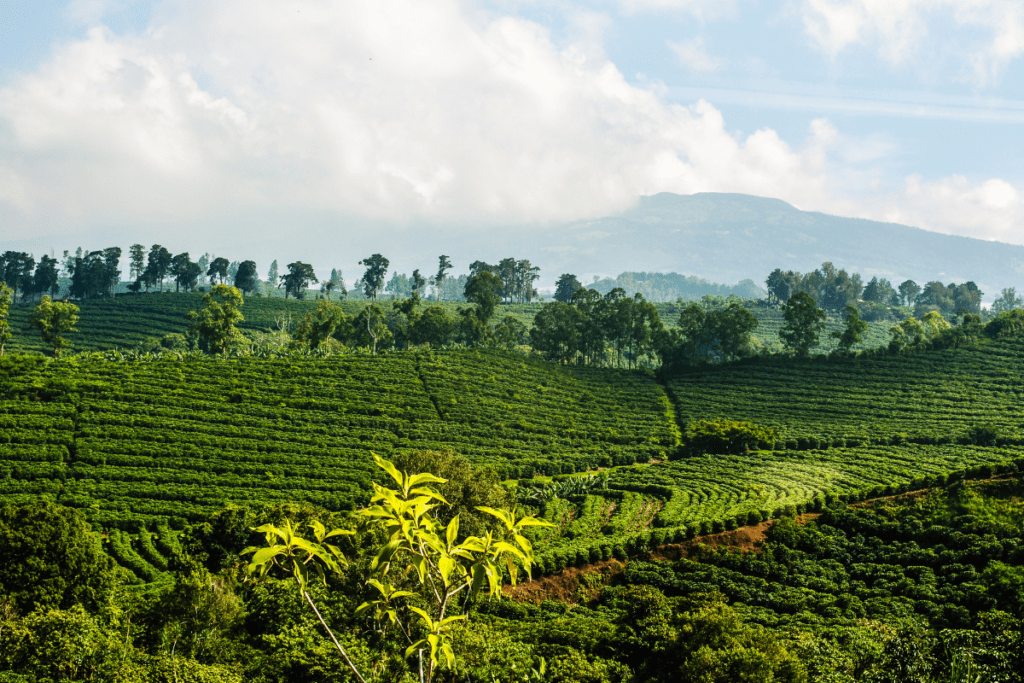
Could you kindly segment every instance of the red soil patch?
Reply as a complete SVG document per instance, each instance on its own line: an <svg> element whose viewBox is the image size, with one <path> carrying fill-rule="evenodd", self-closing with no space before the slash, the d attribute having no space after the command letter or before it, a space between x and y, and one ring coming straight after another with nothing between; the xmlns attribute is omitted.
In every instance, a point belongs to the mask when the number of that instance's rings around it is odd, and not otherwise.
<svg viewBox="0 0 1024 683"><path fill-rule="evenodd" d="M548 599L572 603L596 597L597 590L611 581L612 577L625 569L626 563L615 559L611 559L578 567L569 567L538 579L521 583L514 587L504 586L504 593L512 599L536 604ZM634 559L643 560L670 561L685 557L699 546L722 547L759 553L763 545L765 534L776 521L772 520L755 525L741 527L735 530L695 537L684 542L663 545L646 555ZM805 523L819 517L819 513L807 513L797 517L798 523Z"/></svg>

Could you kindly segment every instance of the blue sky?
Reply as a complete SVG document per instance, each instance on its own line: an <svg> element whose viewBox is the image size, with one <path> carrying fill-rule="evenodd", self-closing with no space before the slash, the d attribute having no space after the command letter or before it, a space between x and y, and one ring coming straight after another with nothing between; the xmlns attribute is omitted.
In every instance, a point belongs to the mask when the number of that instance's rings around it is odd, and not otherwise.
<svg viewBox="0 0 1024 683"><path fill-rule="evenodd" d="M736 0L597 0L586 2L375 0L369 3L316 0L80 0L73 2L9 0L0 5L0 219L10 240L95 240L131 233L144 241L173 228L174 240L196 252L196 241L229 245L232 229L270 236L290 222L352 239L427 226L440 234L597 217L626 209L644 193L718 191L778 197L802 209L904 223L938 231L1023 244L1024 2L999 0L793 0L777 3Z"/></svg>

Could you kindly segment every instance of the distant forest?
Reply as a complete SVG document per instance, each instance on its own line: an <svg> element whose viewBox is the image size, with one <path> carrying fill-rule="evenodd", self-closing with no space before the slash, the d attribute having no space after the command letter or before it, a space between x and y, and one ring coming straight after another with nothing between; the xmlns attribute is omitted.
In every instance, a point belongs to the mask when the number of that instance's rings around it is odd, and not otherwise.
<svg viewBox="0 0 1024 683"><path fill-rule="evenodd" d="M638 272L624 272L616 278L606 278L597 280L587 286L603 295L615 288L622 288L630 297L639 292L650 302L674 302L681 298L688 301L696 301L707 295L727 297L733 295L746 299L764 299L767 295L767 291L760 287L751 279L745 279L733 286L716 283L695 276L676 273Z"/></svg>

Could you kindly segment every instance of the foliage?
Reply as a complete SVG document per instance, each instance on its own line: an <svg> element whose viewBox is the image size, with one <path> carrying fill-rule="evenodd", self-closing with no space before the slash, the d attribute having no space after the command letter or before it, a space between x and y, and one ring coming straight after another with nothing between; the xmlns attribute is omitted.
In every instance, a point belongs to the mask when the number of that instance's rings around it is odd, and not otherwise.
<svg viewBox="0 0 1024 683"><path fill-rule="evenodd" d="M9 307L12 300L13 292L11 288L7 287L6 282L0 282L0 357L3 357L5 350L5 346L12 336L11 327L9 320Z"/></svg>
<svg viewBox="0 0 1024 683"><path fill-rule="evenodd" d="M800 291L791 296L785 304L783 312L785 320L785 324L779 334L785 348L790 352L799 357L808 357L810 348L818 344L818 335L825 327L824 322L826 318L825 312L817 307L815 300L806 292Z"/></svg>
<svg viewBox="0 0 1024 683"><path fill-rule="evenodd" d="M514 587L520 564L529 575L533 547L523 535L525 528L548 524L530 517L517 517L516 512L481 506L477 509L498 519L504 525L499 535L468 536L459 543L459 517L457 513L445 527L432 515L437 503L447 504L443 496L428 485L447 481L428 473L410 474L397 470L391 462L375 456L376 464L389 475L397 487L393 489L375 484L370 507L356 514L388 534L387 543L377 552L370 566L373 575L366 583L379 593L378 598L362 603L355 613L370 613L384 628L397 627L408 643L404 657L417 656L420 680L432 681L437 670L453 667L452 630L455 623L466 618L466 611L476 593L486 584L493 598L499 598L505 569ZM268 547L244 550L254 555L249 569L264 574L273 566L284 570L294 578L304 599L320 620L347 665L361 682L362 676L319 613L307 590L312 571L323 580L328 573L336 573L348 562L339 549L326 540L352 532L338 529L328 532L320 522L310 523L316 542L299 537L288 523L282 528L267 524L256 530L266 532ZM415 590L396 588L391 581L401 582L415 576ZM427 609L411 603L414 597Z"/></svg>
<svg viewBox="0 0 1024 683"><path fill-rule="evenodd" d="M737 454L752 450L771 449L777 437L775 430L747 422L724 420L701 420L687 426L684 435L685 450L691 455L714 454Z"/></svg>
<svg viewBox="0 0 1024 683"><path fill-rule="evenodd" d="M115 577L111 560L99 550L87 525L79 513L43 500L24 504L0 506L0 546L3 550L4 561L0 565L0 594L12 601L21 612L27 613L39 608L69 609L75 605L83 605L94 611L106 603L114 587Z"/></svg>
<svg viewBox="0 0 1024 683"><path fill-rule="evenodd" d="M861 342L868 326L861 319L857 308L853 306L847 306L844 312L846 318L847 328L841 333L834 331L829 335L834 338L838 339L840 349L845 352L849 352L853 346Z"/></svg>
<svg viewBox="0 0 1024 683"><path fill-rule="evenodd" d="M367 267L362 278L363 286L366 296L375 301L378 293L384 286L387 270L390 263L388 259L378 253L371 256L360 261L359 264ZM442 262L448 257L442 257Z"/></svg>
<svg viewBox="0 0 1024 683"><path fill-rule="evenodd" d="M54 357L59 357L61 350L68 345L65 335L78 330L73 326L77 323L79 308L75 304L64 302L54 302L50 296L44 296L33 312L31 319L32 325L39 330L45 345L51 349Z"/></svg>
<svg viewBox="0 0 1024 683"><path fill-rule="evenodd" d="M297 261L287 265L288 271L285 275L280 276L280 280L285 286L285 298L288 298L289 293L295 296L296 299L303 299L309 284L319 282L311 265Z"/></svg>
<svg viewBox="0 0 1024 683"><path fill-rule="evenodd" d="M237 342L240 337L236 325L244 321L244 317L238 309L245 303L240 291L236 287L220 284L212 287L210 292L205 294L202 301L206 306L201 312L189 312L189 319L193 322L189 330L198 336L201 344L212 353L225 353L230 345Z"/></svg>

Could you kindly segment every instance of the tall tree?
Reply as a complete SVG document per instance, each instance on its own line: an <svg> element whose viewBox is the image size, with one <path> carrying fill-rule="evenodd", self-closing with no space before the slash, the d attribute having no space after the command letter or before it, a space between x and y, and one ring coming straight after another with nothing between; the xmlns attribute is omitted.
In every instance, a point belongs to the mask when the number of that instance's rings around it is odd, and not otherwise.
<svg viewBox="0 0 1024 683"><path fill-rule="evenodd" d="M120 280L120 274L119 263L122 251L120 247L110 247L103 250L104 271L106 280L105 285L108 290L111 297L114 296L116 286Z"/></svg>
<svg viewBox="0 0 1024 683"><path fill-rule="evenodd" d="M176 293L180 291L180 287L187 282L189 267L191 263L189 252L184 252L174 256L171 263L170 274L174 279L176 287Z"/></svg>
<svg viewBox="0 0 1024 683"><path fill-rule="evenodd" d="M533 327L530 331L531 346L547 359L563 364L574 363L579 353L579 332L580 312L572 305L560 302L554 302L545 305L537 314L534 319Z"/></svg>
<svg viewBox="0 0 1024 683"><path fill-rule="evenodd" d="M412 291L410 280L407 275L394 272L384 290L391 295L393 299L397 299L407 297L411 295Z"/></svg>
<svg viewBox="0 0 1024 683"><path fill-rule="evenodd" d="M35 262L34 258L28 253L22 252L6 251L0 258L0 276L12 290L14 298L17 299L19 291L24 296L27 290L31 289L31 280Z"/></svg>
<svg viewBox="0 0 1024 683"><path fill-rule="evenodd" d="M140 244L134 244L129 248L130 268L130 279L137 280L141 277L145 269L145 260L146 256L145 247Z"/></svg>
<svg viewBox="0 0 1024 683"><path fill-rule="evenodd" d="M78 319L79 307L71 303L54 302L50 296L43 296L31 317L31 324L39 330L44 343L53 349L54 358L58 358L62 349L67 346L66 334L77 330L74 326Z"/></svg>
<svg viewBox="0 0 1024 683"><path fill-rule="evenodd" d="M921 291L921 288L915 281L907 279L898 286L898 291L904 306L909 306L913 305L918 295Z"/></svg>
<svg viewBox="0 0 1024 683"><path fill-rule="evenodd" d="M200 268L201 272L201 277L204 283L206 282L206 273L209 267L211 260L211 255L208 253L204 253L204 255L199 258L197 262ZM274 281L276 283L276 275Z"/></svg>
<svg viewBox="0 0 1024 683"><path fill-rule="evenodd" d="M11 288L7 287L6 282L0 282L0 357L4 356L5 345L12 337L9 319L9 307L12 300L13 292Z"/></svg>
<svg viewBox="0 0 1024 683"><path fill-rule="evenodd" d="M146 271L147 285L150 283L155 284L159 283L161 293L163 290L163 284L168 274L171 264L172 256L168 250L160 245L153 245L149 251Z"/></svg>
<svg viewBox="0 0 1024 683"><path fill-rule="evenodd" d="M257 267L255 262L251 260L247 260L240 263L234 278L234 286L247 295L256 289L257 285Z"/></svg>
<svg viewBox="0 0 1024 683"><path fill-rule="evenodd" d="M230 264L227 258L221 257L216 257L210 264L206 274L209 277L212 284L223 284L228 276L228 271Z"/></svg>
<svg viewBox="0 0 1024 683"><path fill-rule="evenodd" d="M997 314L1020 308L1024 305L1024 298L1016 295L1015 287L1002 289L1000 296L994 300L992 307L992 312Z"/></svg>
<svg viewBox="0 0 1024 683"><path fill-rule="evenodd" d="M529 260L524 259L516 262L515 271L515 291L518 302L530 302L536 297L537 293L533 285L540 277L539 273L540 267L532 266Z"/></svg>
<svg viewBox="0 0 1024 683"><path fill-rule="evenodd" d="M810 348L818 344L821 331L825 328L826 313L818 307L814 299L807 292L801 291L792 295L783 308L784 324L780 330L779 335L786 349L799 357L808 357Z"/></svg>
<svg viewBox="0 0 1024 683"><path fill-rule="evenodd" d="M486 326L493 314L500 300L501 281L493 274L485 271L469 280L465 289L465 298L467 302L477 304L476 314L482 325Z"/></svg>
<svg viewBox="0 0 1024 683"><path fill-rule="evenodd" d="M378 292L381 290L384 284L389 263L388 259L378 253L360 261L359 264L367 267L362 278L365 294L372 300L376 300ZM442 263L448 258L442 257Z"/></svg>
<svg viewBox="0 0 1024 683"><path fill-rule="evenodd" d="M432 283L435 285L437 292L437 299L442 301L441 289L448 271L453 267L448 255L441 255L439 258L439 262L438 271L432 279ZM366 293L369 297L369 292ZM364 276L364 282L366 279Z"/></svg>
<svg viewBox="0 0 1024 683"><path fill-rule="evenodd" d="M40 260L33 277L33 293L42 294L48 293L54 296L58 293L60 289L58 265L58 259L43 255Z"/></svg>
<svg viewBox="0 0 1024 683"><path fill-rule="evenodd" d="M423 291L427 284L427 280L423 277L418 269L413 271L411 280L412 292L421 297L424 295Z"/></svg>
<svg viewBox="0 0 1024 683"><path fill-rule="evenodd" d="M574 274L565 273L560 276L557 281L553 298L557 301L565 303L570 302L578 289L582 288L582 285Z"/></svg>
<svg viewBox="0 0 1024 683"><path fill-rule="evenodd" d="M227 349L240 335L235 325L244 321L244 317L238 309L244 304L243 296L237 288L220 284L212 287L210 291L203 296L203 302L206 306L201 312L191 311L188 316L192 323L189 330L198 335L201 342L210 353L224 353Z"/></svg>
<svg viewBox="0 0 1024 683"><path fill-rule="evenodd" d="M288 273L284 275L280 278L285 285L286 300L289 293L293 294L297 300L305 298L305 292L311 282L315 284L319 282L311 265L301 262L294 262L287 265Z"/></svg>
<svg viewBox="0 0 1024 683"><path fill-rule="evenodd" d="M271 288L275 288L278 286L279 278L279 269L277 260L275 259L272 263L268 271L267 277L267 281Z"/></svg>

